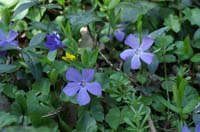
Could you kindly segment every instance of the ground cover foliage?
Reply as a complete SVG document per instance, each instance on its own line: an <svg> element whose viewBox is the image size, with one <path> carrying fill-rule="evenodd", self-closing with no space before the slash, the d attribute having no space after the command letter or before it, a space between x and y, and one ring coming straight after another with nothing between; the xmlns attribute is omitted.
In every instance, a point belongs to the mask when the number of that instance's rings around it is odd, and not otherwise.
<svg viewBox="0 0 200 132"><path fill-rule="evenodd" d="M200 73L200 4L199 0L5 0L0 0L0 121L0 131L5 132L105 132L192 132L190 131L200 132L200 107L199 103Z"/></svg>

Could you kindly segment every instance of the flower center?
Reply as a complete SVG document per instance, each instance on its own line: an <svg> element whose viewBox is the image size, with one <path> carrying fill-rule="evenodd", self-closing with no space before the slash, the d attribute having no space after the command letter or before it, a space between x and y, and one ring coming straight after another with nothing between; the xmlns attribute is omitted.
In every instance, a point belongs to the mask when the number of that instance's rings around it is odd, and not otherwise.
<svg viewBox="0 0 200 132"><path fill-rule="evenodd" d="M82 80L80 85L83 87L87 86L86 85L86 81L84 80Z"/></svg>
<svg viewBox="0 0 200 132"><path fill-rule="evenodd" d="M141 55L142 51L140 49L136 49L135 51L135 55Z"/></svg>

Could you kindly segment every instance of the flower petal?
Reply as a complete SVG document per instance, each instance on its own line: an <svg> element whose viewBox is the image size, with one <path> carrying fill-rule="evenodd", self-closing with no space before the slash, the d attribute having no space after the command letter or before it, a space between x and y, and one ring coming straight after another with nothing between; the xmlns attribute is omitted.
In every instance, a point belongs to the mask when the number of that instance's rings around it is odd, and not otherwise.
<svg viewBox="0 0 200 132"><path fill-rule="evenodd" d="M0 41L0 47L3 47L7 45L8 44L9 44L7 40L2 40L4 41Z"/></svg>
<svg viewBox="0 0 200 132"><path fill-rule="evenodd" d="M66 73L66 79L70 81L76 82L80 82L82 80L82 76L81 76L80 72L73 68L69 68L67 72Z"/></svg>
<svg viewBox="0 0 200 132"><path fill-rule="evenodd" d="M183 132L191 132L191 131L187 126L183 126L182 131Z"/></svg>
<svg viewBox="0 0 200 132"><path fill-rule="evenodd" d="M142 43L140 47L141 50L144 51L148 50L152 45L154 41L154 40L149 37L145 37L142 39Z"/></svg>
<svg viewBox="0 0 200 132"><path fill-rule="evenodd" d="M8 43L9 42L13 41L18 35L18 33L14 31L10 30L12 31L9 31L7 39Z"/></svg>
<svg viewBox="0 0 200 132"><path fill-rule="evenodd" d="M5 40L4 32L0 29L0 38L1 42L3 40Z"/></svg>
<svg viewBox="0 0 200 132"><path fill-rule="evenodd" d="M77 101L80 106L88 104L90 101L90 97L88 93L87 94L87 89L83 87L81 87L80 91L78 93L77 97Z"/></svg>
<svg viewBox="0 0 200 132"><path fill-rule="evenodd" d="M141 65L141 63L138 55L137 55L133 56L133 57L131 61L131 69L136 70L134 69L139 69Z"/></svg>
<svg viewBox="0 0 200 132"><path fill-rule="evenodd" d="M19 46L19 45L18 41L13 41L9 43L14 46Z"/></svg>
<svg viewBox="0 0 200 132"><path fill-rule="evenodd" d="M51 34L47 36L47 42L46 40L45 45L49 50L50 51L57 50L55 49L62 48L63 47L62 42L57 34Z"/></svg>
<svg viewBox="0 0 200 132"><path fill-rule="evenodd" d="M90 93L97 96L101 96L102 92L102 89L100 84L96 82L92 83L87 83L85 87Z"/></svg>
<svg viewBox="0 0 200 132"><path fill-rule="evenodd" d="M130 34L125 40L125 44L131 47L131 48L135 48L135 49L139 48L139 45L136 37L132 34Z"/></svg>
<svg viewBox="0 0 200 132"><path fill-rule="evenodd" d="M198 123L195 128L195 132L200 132L200 123Z"/></svg>
<svg viewBox="0 0 200 132"><path fill-rule="evenodd" d="M117 32L114 32L114 35L117 40L121 42L124 40L125 34L123 31L118 30Z"/></svg>
<svg viewBox="0 0 200 132"><path fill-rule="evenodd" d="M93 80L94 76L94 70L92 69L83 69L82 72L82 76L84 80L88 82Z"/></svg>
<svg viewBox="0 0 200 132"><path fill-rule="evenodd" d="M68 96L74 96L80 88L81 88L80 83L77 83L71 82L67 84L63 90L64 93Z"/></svg>
<svg viewBox="0 0 200 132"><path fill-rule="evenodd" d="M125 60L128 59L128 58L133 56L134 54L134 50L132 49L127 49L123 51L120 55L121 59Z"/></svg>
<svg viewBox="0 0 200 132"><path fill-rule="evenodd" d="M148 64L151 64L153 60L154 54L150 53L145 52L147 53L143 52L140 56L143 61Z"/></svg>

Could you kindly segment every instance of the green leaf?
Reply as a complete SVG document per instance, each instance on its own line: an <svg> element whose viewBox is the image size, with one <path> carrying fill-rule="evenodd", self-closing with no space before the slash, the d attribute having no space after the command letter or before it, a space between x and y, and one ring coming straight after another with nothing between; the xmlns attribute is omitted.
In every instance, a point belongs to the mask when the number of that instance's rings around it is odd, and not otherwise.
<svg viewBox="0 0 200 132"><path fill-rule="evenodd" d="M123 2L119 3L117 7L115 9L115 13L116 13L120 12L118 11L121 10L121 21L124 22L131 21L135 22L138 18L138 16L145 14L151 9L155 7L156 5L150 2L144 1L134 1L129 2Z"/></svg>
<svg viewBox="0 0 200 132"><path fill-rule="evenodd" d="M17 46L13 45L8 45L4 46L0 46L0 51L11 50L20 50L21 48Z"/></svg>
<svg viewBox="0 0 200 132"><path fill-rule="evenodd" d="M85 11L87 12L83 12L74 14L67 14L66 16L69 20L71 24L77 33L78 30L79 31L80 28L87 25L92 22L99 21L100 19L96 16L94 15L93 11Z"/></svg>
<svg viewBox="0 0 200 132"><path fill-rule="evenodd" d="M106 121L112 129L117 130L117 129L119 125L121 120L120 121L121 115L119 108L115 107L115 108L110 109L107 115L106 116L105 121L106 119Z"/></svg>
<svg viewBox="0 0 200 132"><path fill-rule="evenodd" d="M8 113L0 111L0 118L1 116L0 121L0 130L5 127L12 124L17 122L17 118L15 116L11 115Z"/></svg>
<svg viewBox="0 0 200 132"><path fill-rule="evenodd" d="M27 94L27 105L28 115L31 121L33 126L41 126L45 125L51 127L56 127L56 125L52 118L46 118L49 116L47 116L50 112L54 111L54 109L48 106L47 107L48 101L45 102L45 103L39 100L37 94L33 91L29 91Z"/></svg>
<svg viewBox="0 0 200 132"><path fill-rule="evenodd" d="M163 104L165 106L173 111L177 113L179 113L179 109L175 106L173 105L162 97L160 96L156 96L157 100Z"/></svg>
<svg viewBox="0 0 200 132"><path fill-rule="evenodd" d="M170 91L172 91L173 86L176 84L175 81L167 80L165 81L161 84L161 85L163 89Z"/></svg>
<svg viewBox="0 0 200 132"><path fill-rule="evenodd" d="M59 72L58 73L58 69L57 71L54 67L48 74L48 76L52 84L55 84L57 80Z"/></svg>
<svg viewBox="0 0 200 132"><path fill-rule="evenodd" d="M23 32L25 29L26 31L28 26L26 22L27 21L21 20L17 20L19 21L15 21L15 23L11 25L11 28L15 31Z"/></svg>
<svg viewBox="0 0 200 132"><path fill-rule="evenodd" d="M166 63L171 63L176 62L176 57L172 54L166 54L163 58Z"/></svg>
<svg viewBox="0 0 200 132"><path fill-rule="evenodd" d="M159 36L163 34L164 32L169 30L169 27L163 27L159 29L152 32L148 35L150 38L155 39Z"/></svg>
<svg viewBox="0 0 200 132"><path fill-rule="evenodd" d="M83 49L81 56L81 61L83 65L87 67L89 65L88 62L89 64L88 51L85 49Z"/></svg>
<svg viewBox="0 0 200 132"><path fill-rule="evenodd" d="M184 40L184 51L188 56L192 56L193 54L193 50L190 43L190 39L188 35Z"/></svg>
<svg viewBox="0 0 200 132"><path fill-rule="evenodd" d="M65 4L65 0L57 0L60 5L64 6Z"/></svg>
<svg viewBox="0 0 200 132"><path fill-rule="evenodd" d="M185 37L184 42L184 43L181 41L176 42L176 45L177 49L175 53L178 54L180 60L185 60L190 58L193 54L193 50L190 43L190 39L189 36Z"/></svg>
<svg viewBox="0 0 200 132"><path fill-rule="evenodd" d="M81 56L81 60L83 65L88 68L92 68L96 63L96 62L98 55L98 49L97 49L93 51L89 51L88 49L83 49Z"/></svg>
<svg viewBox="0 0 200 132"><path fill-rule="evenodd" d="M18 69L16 65L8 64L0 64L0 73L11 73L17 70Z"/></svg>
<svg viewBox="0 0 200 132"><path fill-rule="evenodd" d="M46 31L47 29L48 31L48 26L40 22L31 22L30 24L31 26L29 27L36 29L41 29Z"/></svg>
<svg viewBox="0 0 200 132"><path fill-rule="evenodd" d="M131 109L127 106L123 107L123 108L121 112L121 116L122 120L121 119L122 123L126 121L125 120L126 118L130 119L133 115L134 114Z"/></svg>
<svg viewBox="0 0 200 132"><path fill-rule="evenodd" d="M17 91L15 94L15 101L13 103L11 108L13 113L15 113L17 115L27 115L27 103L25 95L26 94L22 91Z"/></svg>
<svg viewBox="0 0 200 132"><path fill-rule="evenodd" d="M144 74L137 74L136 78L138 82L139 82L143 85L147 80L147 76Z"/></svg>
<svg viewBox="0 0 200 132"><path fill-rule="evenodd" d="M180 106L183 104L185 92L185 87L187 83L187 81L183 78L182 78L179 85L178 84L178 89L180 104Z"/></svg>
<svg viewBox="0 0 200 132"><path fill-rule="evenodd" d="M159 62L157 56L154 56L153 59L152 63L148 65L148 69L151 74L154 74L158 68L159 64Z"/></svg>
<svg viewBox="0 0 200 132"><path fill-rule="evenodd" d="M26 16L27 18L34 22L37 21L39 22L44 15L44 14L46 10L45 8L37 9L39 8L31 8Z"/></svg>
<svg viewBox="0 0 200 132"><path fill-rule="evenodd" d="M41 92L43 95L47 95L48 97L50 90L50 83L48 79L46 78L41 78L41 79L36 81L32 86L32 89L36 91Z"/></svg>
<svg viewBox="0 0 200 132"><path fill-rule="evenodd" d="M198 104L198 100L196 99L192 99L194 100L189 100L185 107L183 109L183 114L187 114L192 112L197 104Z"/></svg>
<svg viewBox="0 0 200 132"><path fill-rule="evenodd" d="M35 78L36 80L40 80L42 75L41 65L39 63L37 58L35 54L34 54L30 51L23 50L22 53L23 58L26 63L28 66L28 67L32 74Z"/></svg>
<svg viewBox="0 0 200 132"><path fill-rule="evenodd" d="M13 15L14 16L18 15L20 13L25 10L30 8L36 5L38 3L34 2L26 2L28 3L24 3L18 6Z"/></svg>
<svg viewBox="0 0 200 132"><path fill-rule="evenodd" d="M119 4L120 0L111 0L108 6L109 11L110 10L114 8Z"/></svg>
<svg viewBox="0 0 200 132"><path fill-rule="evenodd" d="M0 5L2 5L7 8L10 8L16 4L18 4L16 3L20 0L0 0Z"/></svg>
<svg viewBox="0 0 200 132"><path fill-rule="evenodd" d="M48 9L61 9L63 8L59 5L57 4L53 4L51 3L49 4L45 4L40 6L40 7Z"/></svg>
<svg viewBox="0 0 200 132"><path fill-rule="evenodd" d="M173 96L175 103L178 108L182 108L182 101L181 103L179 92L177 86L174 85L172 89L173 91Z"/></svg>
<svg viewBox="0 0 200 132"><path fill-rule="evenodd" d="M9 25L11 20L10 21L11 17L10 11L11 12L9 9L6 8L0 11L2 12L0 12L1 14L0 13L1 17L2 21L7 25Z"/></svg>
<svg viewBox="0 0 200 132"><path fill-rule="evenodd" d="M77 123L76 132L96 132L97 130L97 126L96 122L94 118L90 116L88 112L85 112L85 114L81 116Z"/></svg>
<svg viewBox="0 0 200 132"><path fill-rule="evenodd" d="M90 112L91 110L91 115L98 121L103 121L104 119L103 107L99 104L97 105L92 105L91 109Z"/></svg>
<svg viewBox="0 0 200 132"><path fill-rule="evenodd" d="M11 98L15 98L15 95L17 91L17 87L14 85L10 84L6 84L4 85L3 86L3 93L7 96Z"/></svg>
<svg viewBox="0 0 200 132"><path fill-rule="evenodd" d="M185 19L189 20L192 25L196 25L200 26L200 18L199 20L200 13L200 9L199 8L189 9L191 8L186 8L183 12L185 15Z"/></svg>
<svg viewBox="0 0 200 132"><path fill-rule="evenodd" d="M46 33L38 33L38 34L33 36L30 41L29 46L35 46L41 43L46 37Z"/></svg>
<svg viewBox="0 0 200 132"><path fill-rule="evenodd" d="M195 63L199 63L200 61L200 53L198 53L194 54L194 55L191 59L191 61Z"/></svg>
<svg viewBox="0 0 200 132"><path fill-rule="evenodd" d="M55 59L57 55L57 50L53 50L55 51L48 52L48 53L47 57L49 61L53 62Z"/></svg>
<svg viewBox="0 0 200 132"><path fill-rule="evenodd" d="M173 15L169 15L169 17L165 19L164 25L170 27L173 31L177 33L178 32L180 31L181 26L178 16Z"/></svg>

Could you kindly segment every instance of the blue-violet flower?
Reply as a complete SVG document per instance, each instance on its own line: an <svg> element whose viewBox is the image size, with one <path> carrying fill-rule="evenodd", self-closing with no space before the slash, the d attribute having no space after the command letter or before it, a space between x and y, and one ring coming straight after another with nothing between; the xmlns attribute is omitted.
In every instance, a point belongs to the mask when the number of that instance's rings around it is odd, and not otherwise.
<svg viewBox="0 0 200 132"><path fill-rule="evenodd" d="M182 132L191 132L191 130L186 126L188 125L184 125L182 129ZM195 128L195 132L200 132L200 123L198 123Z"/></svg>
<svg viewBox="0 0 200 132"><path fill-rule="evenodd" d="M140 46L138 42L138 41L134 35L132 34L130 34L125 40L125 44L131 47L133 49L127 49L120 54L120 56L123 60L127 60L127 59L131 58L131 69L136 70L134 69L139 69L141 67L141 63L140 59L142 59L142 61L143 61L147 64L151 64L153 60L154 54L147 52L145 51L147 50L151 47L154 41L150 38L148 37L144 37L142 40L142 42Z"/></svg>
<svg viewBox="0 0 200 132"><path fill-rule="evenodd" d="M124 28L119 27L121 26L122 26L122 24L118 24L118 26L119 26L117 30L117 31L114 32L114 35L117 40L121 42L124 40L125 36Z"/></svg>
<svg viewBox="0 0 200 132"><path fill-rule="evenodd" d="M63 44L58 35L54 34L51 34L47 36L47 40L45 44L45 45L49 50L50 51L56 50L56 49L64 47L63 46Z"/></svg>
<svg viewBox="0 0 200 132"><path fill-rule="evenodd" d="M7 45L11 45L18 46L18 41L15 40L18 35L18 33L14 31L11 30L11 32L10 30L7 36L5 36L3 31L0 29L0 47L3 47Z"/></svg>
<svg viewBox="0 0 200 132"><path fill-rule="evenodd" d="M69 68L67 72L66 73L66 79L70 81L65 87L63 90L64 93L68 96L74 96L77 92L77 101L80 106L88 104L90 101L90 97L88 93L89 91L89 93L97 96L101 96L102 92L102 90L101 85L97 82L89 82L93 80L94 76L94 70L92 69L84 69L82 70L82 74L81 76L80 72L73 68Z"/></svg>
<svg viewBox="0 0 200 132"><path fill-rule="evenodd" d="M0 29L0 47L4 47L9 45L18 46L19 46L18 43L19 42L15 40L18 35L18 33L14 31L11 30L11 32L10 30L7 36L5 36L3 31ZM3 56L5 56L7 52L5 51L0 51L0 55Z"/></svg>

